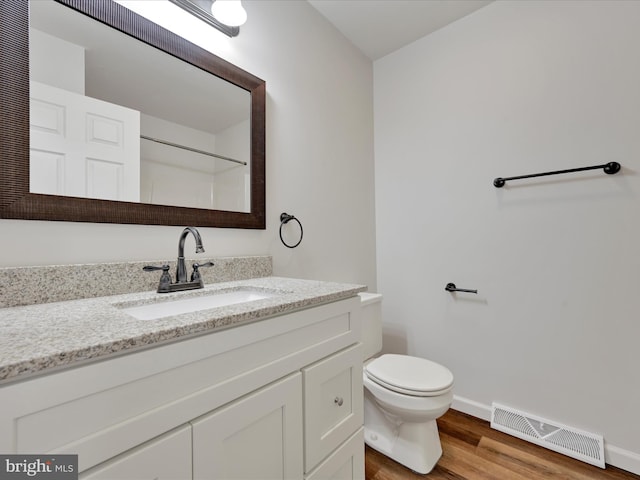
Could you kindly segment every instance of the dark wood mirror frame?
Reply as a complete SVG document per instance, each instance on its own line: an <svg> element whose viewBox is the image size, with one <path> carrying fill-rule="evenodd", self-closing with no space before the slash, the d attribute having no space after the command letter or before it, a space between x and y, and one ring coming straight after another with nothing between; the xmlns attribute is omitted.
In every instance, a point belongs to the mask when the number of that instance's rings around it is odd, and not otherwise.
<svg viewBox="0 0 640 480"><path fill-rule="evenodd" d="M251 95L251 212L247 213L168 206L35 194L29 193L29 0L15 1L0 1L0 218L108 223L162 225L188 225L215 227L265 229L265 82L203 49L170 32L112 1L100 0L55 0L122 32L249 91Z"/></svg>

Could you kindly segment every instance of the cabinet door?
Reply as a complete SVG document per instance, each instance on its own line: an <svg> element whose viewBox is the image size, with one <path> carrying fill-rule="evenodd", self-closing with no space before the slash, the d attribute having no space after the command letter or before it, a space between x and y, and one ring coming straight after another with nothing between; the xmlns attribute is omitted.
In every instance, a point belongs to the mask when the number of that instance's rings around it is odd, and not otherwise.
<svg viewBox="0 0 640 480"><path fill-rule="evenodd" d="M193 428L193 469L194 479L240 479L245 480L302 479L302 397L301 374L297 373L259 390L192 422Z"/></svg>
<svg viewBox="0 0 640 480"><path fill-rule="evenodd" d="M155 439L83 473L79 478L83 480L183 480L192 479L191 430L190 425L186 425Z"/></svg>
<svg viewBox="0 0 640 480"><path fill-rule="evenodd" d="M334 452L306 477L307 480L365 480L365 458L364 435L364 429L360 428L355 434Z"/></svg>
<svg viewBox="0 0 640 480"><path fill-rule="evenodd" d="M340 445L363 425L362 345L357 345L337 353L303 369L304 381L305 423L305 472L308 472L332 451Z"/></svg>

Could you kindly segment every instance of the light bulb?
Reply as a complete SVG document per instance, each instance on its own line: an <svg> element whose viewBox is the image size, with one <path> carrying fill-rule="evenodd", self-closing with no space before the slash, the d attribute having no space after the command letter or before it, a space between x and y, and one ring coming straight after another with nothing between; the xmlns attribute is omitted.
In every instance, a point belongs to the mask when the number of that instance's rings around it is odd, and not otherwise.
<svg viewBox="0 0 640 480"><path fill-rule="evenodd" d="M227 26L235 27L243 25L247 19L247 14L242 5L240 0L214 0L211 9L212 14L215 19Z"/></svg>

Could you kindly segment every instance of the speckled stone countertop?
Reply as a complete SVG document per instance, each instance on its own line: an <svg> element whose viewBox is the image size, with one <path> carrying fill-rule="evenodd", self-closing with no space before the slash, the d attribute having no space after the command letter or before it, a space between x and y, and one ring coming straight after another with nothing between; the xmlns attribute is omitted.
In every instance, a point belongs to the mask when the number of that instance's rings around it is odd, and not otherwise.
<svg viewBox="0 0 640 480"><path fill-rule="evenodd" d="M166 294L144 292L17 307L0 308L0 384L92 360L103 359L110 355L125 353L194 335L210 333L217 329L239 325L351 297L366 290L366 286L276 277L265 277L208 285L204 289ZM220 292L244 289L261 290L274 295L265 299L150 320L139 320L125 313L121 308L163 301L169 301Z"/></svg>

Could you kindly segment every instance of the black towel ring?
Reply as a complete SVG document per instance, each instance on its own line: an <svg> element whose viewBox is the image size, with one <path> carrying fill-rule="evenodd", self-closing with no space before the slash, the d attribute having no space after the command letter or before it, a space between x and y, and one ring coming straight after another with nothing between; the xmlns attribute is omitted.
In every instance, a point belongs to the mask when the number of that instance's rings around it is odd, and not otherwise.
<svg viewBox="0 0 640 480"><path fill-rule="evenodd" d="M298 246L301 242L303 237L303 228L299 220L294 216L283 212L280 216L281 223L279 232L280 238L282 242L286 247L290 248L294 248ZM298 242L294 245L290 245L285 242L282 236L282 227L291 220L295 220L298 224L300 228L300 238Z"/></svg>

